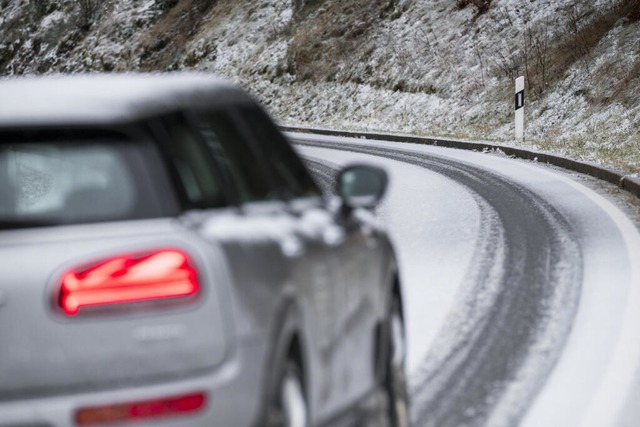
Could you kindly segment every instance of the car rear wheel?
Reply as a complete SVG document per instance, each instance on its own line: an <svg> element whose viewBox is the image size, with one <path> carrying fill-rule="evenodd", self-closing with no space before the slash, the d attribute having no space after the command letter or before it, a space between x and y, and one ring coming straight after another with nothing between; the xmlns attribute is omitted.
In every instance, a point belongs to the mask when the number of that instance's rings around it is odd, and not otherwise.
<svg viewBox="0 0 640 427"><path fill-rule="evenodd" d="M406 344L404 326L404 322L400 302L398 298L394 298L389 315L388 322L388 329L389 333L387 358L386 375L384 381L384 388L388 403L387 408L388 412L389 424L392 427L408 427L410 423L409 418L409 398L407 388L407 381L405 369L406 351Z"/></svg>
<svg viewBox="0 0 640 427"><path fill-rule="evenodd" d="M285 365L281 376L278 382L278 386L276 394L272 400L268 415L268 423L269 427L310 427L307 396L305 394L301 370L297 364L292 361L288 361Z"/></svg>

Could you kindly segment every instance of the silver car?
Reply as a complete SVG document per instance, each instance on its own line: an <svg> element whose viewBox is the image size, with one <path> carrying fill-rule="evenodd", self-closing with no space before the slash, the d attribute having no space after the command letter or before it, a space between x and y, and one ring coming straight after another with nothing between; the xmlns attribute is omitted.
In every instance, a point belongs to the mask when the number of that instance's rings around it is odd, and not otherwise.
<svg viewBox="0 0 640 427"><path fill-rule="evenodd" d="M318 426L347 420L368 424L373 420L395 427L408 425L406 384L404 375L403 311L398 269L389 239L373 220L370 211L385 193L386 175L376 167L353 165L339 172L336 182L337 197L323 197L303 163L271 120L249 95L226 81L202 74L56 76L0 79L0 426L144 425L243 427L242 426ZM374 407L378 414L364 421Z"/></svg>

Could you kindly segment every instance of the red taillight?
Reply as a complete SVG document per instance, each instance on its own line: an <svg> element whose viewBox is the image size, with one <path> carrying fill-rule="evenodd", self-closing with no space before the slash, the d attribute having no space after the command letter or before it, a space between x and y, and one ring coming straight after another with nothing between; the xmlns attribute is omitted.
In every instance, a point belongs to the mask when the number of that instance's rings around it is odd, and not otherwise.
<svg viewBox="0 0 640 427"><path fill-rule="evenodd" d="M63 275L59 296L59 305L67 315L76 315L81 308L143 301L191 296L199 291L196 270L190 265L188 256L182 251L171 249L165 249L141 256L124 255L107 259L92 267L80 271L70 270Z"/></svg>
<svg viewBox="0 0 640 427"><path fill-rule="evenodd" d="M167 417L185 415L191 415L201 410L205 407L206 397L204 393L196 393L182 396L135 402L85 408L78 410L75 415L75 420L77 425L88 425L142 421Z"/></svg>

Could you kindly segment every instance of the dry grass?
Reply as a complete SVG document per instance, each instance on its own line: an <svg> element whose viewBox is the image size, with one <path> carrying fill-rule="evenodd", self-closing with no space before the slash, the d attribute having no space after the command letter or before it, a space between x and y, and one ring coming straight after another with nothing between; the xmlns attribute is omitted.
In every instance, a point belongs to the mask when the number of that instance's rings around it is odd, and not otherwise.
<svg viewBox="0 0 640 427"><path fill-rule="evenodd" d="M622 0L621 5L624 15L632 22L636 22L640 20L640 1L636 0Z"/></svg>
<svg viewBox="0 0 640 427"><path fill-rule="evenodd" d="M396 4L394 0L328 0L320 6L310 6L298 16L301 17L293 31L293 36L288 52L288 69L302 80L323 81L349 81L353 76L341 74L341 64L352 64L364 59L363 55L366 50L362 48L366 33L383 19L394 13Z"/></svg>
<svg viewBox="0 0 640 427"><path fill-rule="evenodd" d="M167 13L149 30L139 44L138 49L140 60L140 69L148 71L172 69L184 52L185 46L192 36L196 34L202 22L210 10L217 2L216 0L180 0L176 5L169 9Z"/></svg>
<svg viewBox="0 0 640 427"><path fill-rule="evenodd" d="M537 148L544 151L563 154L575 159L591 161L613 168L627 174L633 174L640 175L640 141L628 144L611 144L612 137L609 134L605 139L596 129L588 136L578 136L532 141L531 143Z"/></svg>

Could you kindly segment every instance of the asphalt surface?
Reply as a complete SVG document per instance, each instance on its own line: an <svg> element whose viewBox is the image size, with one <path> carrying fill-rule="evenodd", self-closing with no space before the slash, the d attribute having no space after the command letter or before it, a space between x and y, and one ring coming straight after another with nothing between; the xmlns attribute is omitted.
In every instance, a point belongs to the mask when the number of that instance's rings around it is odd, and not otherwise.
<svg viewBox="0 0 640 427"><path fill-rule="evenodd" d="M341 163L376 158L403 167L419 168L453 183L451 192L462 191L474 200L480 216L476 229L470 263L457 262L465 269L462 280L455 284L455 297L444 322L421 360L419 368L411 372L413 421L416 426L475 426L554 425L585 425L583 403L596 400L601 381L607 374L607 362L616 357L613 349L594 362L600 363L602 375L595 375L589 392L585 391L567 404L565 408L554 408L549 402L577 387L575 373L565 374L566 354L589 350L600 344L615 348L615 340L598 343L597 338L575 351L583 330L590 327L583 320L593 293L602 287L595 282L606 275L599 266L595 275L593 266L597 251L607 251L608 243L603 243L600 234L609 234L612 245L620 245L620 237L599 211L592 214L582 214L584 201L572 202L561 178L554 185L534 172L530 178L516 165L503 168L504 159L490 160L498 165L484 167L481 154L450 154L459 150L421 150L336 138L302 136L295 133L294 138L323 189L327 192L333 191L333 178ZM617 264L611 266L619 270L610 277L615 280L633 281L633 274L626 274L631 260L625 259L624 268ZM453 240L461 224L442 222L438 227L447 227ZM617 332L625 321L612 316L607 321ZM612 311L624 309L623 298L612 302ZM612 293L617 295L630 294L631 284ZM609 337L610 331L594 331L595 336ZM623 410L608 419L625 419ZM636 365L627 367L631 375L636 369ZM569 384L565 391L562 384Z"/></svg>

